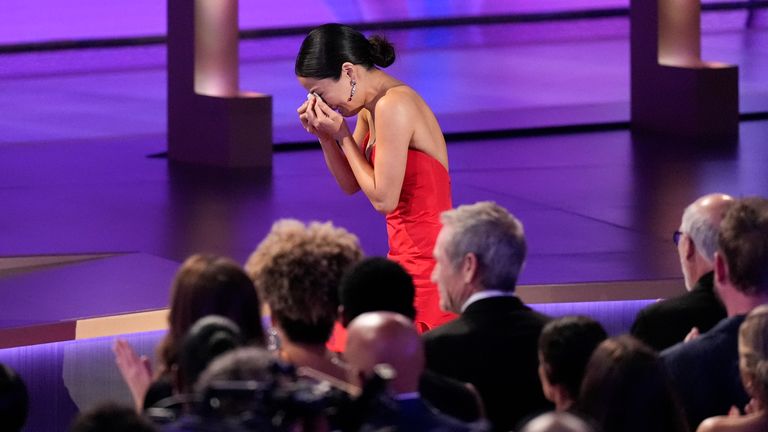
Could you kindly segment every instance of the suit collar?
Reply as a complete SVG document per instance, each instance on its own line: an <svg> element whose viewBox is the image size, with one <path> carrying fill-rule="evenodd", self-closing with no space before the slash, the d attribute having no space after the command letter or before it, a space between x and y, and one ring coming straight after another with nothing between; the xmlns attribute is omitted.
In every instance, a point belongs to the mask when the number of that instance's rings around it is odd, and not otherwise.
<svg viewBox="0 0 768 432"><path fill-rule="evenodd" d="M462 315L468 315L476 313L483 313L495 310L530 310L517 296L497 296L495 297L490 297L478 300L467 306Z"/></svg>

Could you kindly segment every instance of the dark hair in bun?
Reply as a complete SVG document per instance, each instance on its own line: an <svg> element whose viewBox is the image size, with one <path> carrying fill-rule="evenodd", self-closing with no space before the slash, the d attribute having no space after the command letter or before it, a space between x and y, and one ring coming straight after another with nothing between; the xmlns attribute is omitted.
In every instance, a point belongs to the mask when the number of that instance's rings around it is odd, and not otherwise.
<svg viewBox="0 0 768 432"><path fill-rule="evenodd" d="M363 66L367 69L371 69L377 66L382 67L387 67L395 61L395 51L391 43L381 36L374 36L368 39L361 33L351 27L339 24L326 24L312 30L303 41L296 59L295 72L297 76L320 79L329 78L339 79L341 72L341 66L346 62Z"/></svg>

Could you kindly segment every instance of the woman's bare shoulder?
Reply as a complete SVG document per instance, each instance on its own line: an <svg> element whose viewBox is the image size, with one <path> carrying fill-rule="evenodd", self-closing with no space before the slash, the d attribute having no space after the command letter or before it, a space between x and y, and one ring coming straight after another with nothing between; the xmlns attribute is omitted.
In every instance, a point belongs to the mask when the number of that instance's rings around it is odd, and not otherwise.
<svg viewBox="0 0 768 432"><path fill-rule="evenodd" d="M763 413L756 415L748 415L735 417L729 416L719 416L708 418L701 423L696 430L696 432L756 432L765 430L766 422L766 417Z"/></svg>

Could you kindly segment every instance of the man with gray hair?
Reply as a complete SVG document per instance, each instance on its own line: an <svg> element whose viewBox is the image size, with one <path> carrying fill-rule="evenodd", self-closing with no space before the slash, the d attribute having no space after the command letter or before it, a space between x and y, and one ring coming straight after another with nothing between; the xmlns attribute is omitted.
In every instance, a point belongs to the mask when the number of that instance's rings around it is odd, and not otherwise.
<svg viewBox="0 0 768 432"><path fill-rule="evenodd" d="M537 342L542 329L549 319L526 306L514 293L518 277L526 256L526 242L522 224L505 209L492 202L480 202L472 205L464 205L441 214L442 229L438 235L434 251L436 266L432 275L440 294L440 305L443 310L461 314L457 319L424 334L427 368L444 375L473 384L480 394L486 409L487 416L495 430L512 430L521 420L552 407L543 395L538 375Z"/></svg>
<svg viewBox="0 0 768 432"><path fill-rule="evenodd" d="M723 216L735 201L731 196L719 193L714 193L700 197L685 209L679 230L674 233L673 239L676 244L686 288L688 292L648 306L639 312L631 329L632 335L643 341L656 350L660 351L681 341L691 332L695 334L706 332L726 316L726 311L714 290L713 274L714 266L714 255L717 250L717 240Z"/></svg>

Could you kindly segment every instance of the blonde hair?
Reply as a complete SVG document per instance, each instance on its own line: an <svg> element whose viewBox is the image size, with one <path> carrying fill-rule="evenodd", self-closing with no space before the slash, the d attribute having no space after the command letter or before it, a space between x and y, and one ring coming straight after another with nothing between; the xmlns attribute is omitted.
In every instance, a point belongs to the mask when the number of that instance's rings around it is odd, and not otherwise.
<svg viewBox="0 0 768 432"><path fill-rule="evenodd" d="M740 368L745 381L752 380L752 386L745 382L745 387L751 387L756 394L751 396L759 397L763 403L768 399L768 305L761 305L751 311L741 325L739 331L739 346Z"/></svg>

